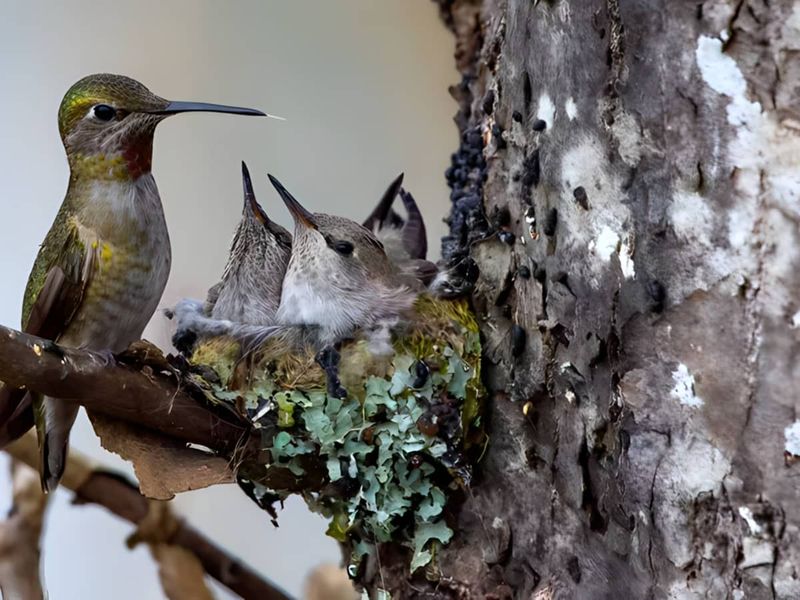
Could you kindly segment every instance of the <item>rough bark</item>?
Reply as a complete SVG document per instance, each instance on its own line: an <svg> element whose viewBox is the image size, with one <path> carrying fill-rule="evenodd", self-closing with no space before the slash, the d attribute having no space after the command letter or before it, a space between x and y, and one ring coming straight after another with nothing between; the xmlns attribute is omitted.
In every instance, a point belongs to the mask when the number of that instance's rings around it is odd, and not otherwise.
<svg viewBox="0 0 800 600"><path fill-rule="evenodd" d="M494 393L490 419L491 444L458 516L456 539L437 555L438 573L408 577L400 556L383 548L380 566L366 587L391 591L393 598L800 598L800 509L795 454L800 453L798 334L800 183L800 10L790 0L678 2L663 0L442 0L441 12L456 38L456 62L465 79L452 90L460 106L456 121L464 137L448 176L454 189L451 233L443 247L446 256L469 252L482 270L474 303L482 318L487 380ZM473 157L476 143L485 160Z"/></svg>

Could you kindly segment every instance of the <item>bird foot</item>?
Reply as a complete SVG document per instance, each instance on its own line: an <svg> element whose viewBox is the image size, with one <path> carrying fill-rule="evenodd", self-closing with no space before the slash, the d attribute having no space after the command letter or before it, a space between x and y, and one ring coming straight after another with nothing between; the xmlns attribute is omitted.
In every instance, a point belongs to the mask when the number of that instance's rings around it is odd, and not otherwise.
<svg viewBox="0 0 800 600"><path fill-rule="evenodd" d="M343 399L347 397L347 392L341 384L338 368L341 356L339 352L335 346L330 345L323 348L315 355L315 360L326 373L328 394L339 399Z"/></svg>
<svg viewBox="0 0 800 600"><path fill-rule="evenodd" d="M65 354L64 350L60 346L54 342L50 340L46 340L42 346L42 351L50 353L60 358L64 358Z"/></svg>
<svg viewBox="0 0 800 600"><path fill-rule="evenodd" d="M93 353L99 357L102 362L102 366L106 367L117 362L114 354L111 350L107 349L103 349L101 350L94 350Z"/></svg>

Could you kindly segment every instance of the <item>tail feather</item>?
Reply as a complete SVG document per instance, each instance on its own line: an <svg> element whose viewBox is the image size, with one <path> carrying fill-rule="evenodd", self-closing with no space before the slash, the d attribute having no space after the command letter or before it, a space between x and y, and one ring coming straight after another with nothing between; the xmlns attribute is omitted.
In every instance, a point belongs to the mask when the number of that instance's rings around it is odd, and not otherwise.
<svg viewBox="0 0 800 600"><path fill-rule="evenodd" d="M45 397L36 403L40 417L37 421L37 432L39 436L41 454L40 459L40 472L43 491L50 493L55 490L65 470L68 450L69 434L80 407L64 401L48 397Z"/></svg>

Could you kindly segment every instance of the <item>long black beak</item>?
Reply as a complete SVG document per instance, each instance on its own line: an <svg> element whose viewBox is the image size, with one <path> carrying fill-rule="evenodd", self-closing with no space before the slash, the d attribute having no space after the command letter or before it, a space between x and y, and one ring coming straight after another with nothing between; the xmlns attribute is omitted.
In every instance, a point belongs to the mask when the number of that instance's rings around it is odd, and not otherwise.
<svg viewBox="0 0 800 600"><path fill-rule="evenodd" d="M268 173L268 178L279 194L295 220L309 228L317 229L317 224L315 220L314 215L302 206L275 177Z"/></svg>
<svg viewBox="0 0 800 600"><path fill-rule="evenodd" d="M188 102L174 101L168 103L164 108L151 111L151 114L164 115L170 115L187 112L212 112L234 114L253 116L264 116L281 119L281 117L276 117L255 109L240 107L198 102Z"/></svg>
<svg viewBox="0 0 800 600"><path fill-rule="evenodd" d="M251 179L246 163L242 160L242 175L244 196L245 210L249 207L254 217L263 224L267 224L269 220L264 210L257 201L255 196Z"/></svg>

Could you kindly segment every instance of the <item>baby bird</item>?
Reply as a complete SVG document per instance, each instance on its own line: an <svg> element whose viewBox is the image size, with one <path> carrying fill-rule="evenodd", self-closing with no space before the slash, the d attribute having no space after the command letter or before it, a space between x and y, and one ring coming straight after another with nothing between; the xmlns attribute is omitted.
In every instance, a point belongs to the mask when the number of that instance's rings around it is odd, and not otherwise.
<svg viewBox="0 0 800 600"><path fill-rule="evenodd" d="M244 193L243 215L232 240L229 256L221 281L210 289L204 311L214 319L221 319L250 324L265 324L273 322L280 302L282 283L291 252L292 238L287 230L270 219L255 198L251 179L246 164L242 161L242 173Z"/></svg>
<svg viewBox="0 0 800 600"><path fill-rule="evenodd" d="M226 266L221 281L210 289L205 303L187 299L181 301L169 312L177 322L177 329L172 341L174 346L181 351L188 353L198 337L202 338L228 334L235 324L261 326L274 324L276 312L280 303L282 283L291 252L292 238L287 230L271 220L256 199L247 165L242 161L242 173L244 196L243 212L232 241Z"/></svg>
<svg viewBox="0 0 800 600"><path fill-rule="evenodd" d="M270 179L295 220L295 230L291 256L284 279L280 305L277 312L277 323L317 327L320 344L332 343L353 335L356 329L373 327L383 321L396 319L413 304L417 294L401 283L399 272L386 255L383 245L372 232L355 222L345 218L321 213L311 213L300 204L277 179L270 175Z"/></svg>
<svg viewBox="0 0 800 600"><path fill-rule="evenodd" d="M382 328L397 322L411 308L418 293L403 283L401 275L386 255L383 244L366 228L346 218L308 211L277 179L270 175L270 180L294 218L295 228L291 257L284 278L280 304L277 313L277 322L283 326L301 326L310 333L314 345L321 349L316 358L328 375L329 393L342 398L346 393L339 384L337 375L338 353L335 346L342 340L353 336L358 329Z"/></svg>
<svg viewBox="0 0 800 600"><path fill-rule="evenodd" d="M412 284L420 288L426 287L436 276L438 269L434 263L426 260L427 250L427 235L423 217L413 196L402 187L404 174L401 173L390 185L372 212L362 224L374 233L383 244L388 257L401 273L415 280ZM393 204L399 194L407 215L404 220L393 208Z"/></svg>

